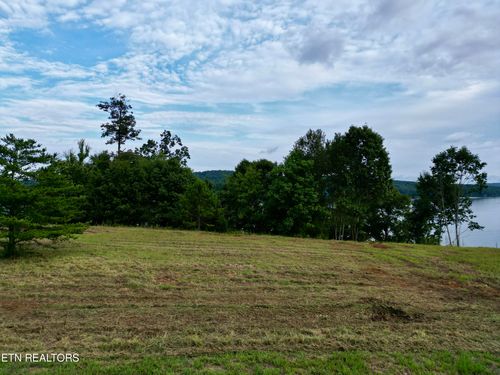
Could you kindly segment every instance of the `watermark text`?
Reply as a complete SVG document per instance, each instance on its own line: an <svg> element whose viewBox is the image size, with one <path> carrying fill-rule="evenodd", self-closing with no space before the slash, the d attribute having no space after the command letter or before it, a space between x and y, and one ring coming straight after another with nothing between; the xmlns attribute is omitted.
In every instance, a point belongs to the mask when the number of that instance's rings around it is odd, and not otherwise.
<svg viewBox="0 0 500 375"><path fill-rule="evenodd" d="M80 357L78 353L0 353L0 362L4 363L9 362L26 362L37 363L42 362L51 363L80 362Z"/></svg>

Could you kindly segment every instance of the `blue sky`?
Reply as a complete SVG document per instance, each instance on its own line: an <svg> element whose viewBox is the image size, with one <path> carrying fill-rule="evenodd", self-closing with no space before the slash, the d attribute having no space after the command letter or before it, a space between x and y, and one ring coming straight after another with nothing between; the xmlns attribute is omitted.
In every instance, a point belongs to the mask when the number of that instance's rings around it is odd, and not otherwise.
<svg viewBox="0 0 500 375"><path fill-rule="evenodd" d="M392 0L370 1L345 0L275 1L206 0L202 1L132 0L0 0L0 134L12 132L19 136L35 138L54 152L62 152L75 147L77 139L86 138L96 152L110 147L100 137L100 124L106 117L94 105L120 92L130 98L143 139L156 138L164 128L179 134L192 153L190 167L196 170L233 168L242 158L282 160L295 140L311 128L322 128L329 138L353 125L367 124L383 136L390 154L395 178L414 179L430 165L433 155L451 145L465 145L487 162L490 181L500 181L500 0L460 1ZM128 144L132 149L142 142Z"/></svg>

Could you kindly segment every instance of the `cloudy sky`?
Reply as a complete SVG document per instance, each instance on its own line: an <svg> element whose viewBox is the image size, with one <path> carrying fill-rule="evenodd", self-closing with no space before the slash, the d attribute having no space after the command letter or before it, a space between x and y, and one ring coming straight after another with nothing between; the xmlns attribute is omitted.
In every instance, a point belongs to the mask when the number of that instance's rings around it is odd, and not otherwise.
<svg viewBox="0 0 500 375"><path fill-rule="evenodd" d="M164 128L179 134L192 153L190 165L194 170L231 169L243 158L281 160L295 140L310 128L322 128L329 138L353 125L367 124L383 136L391 156L395 178L414 179L429 166L433 155L451 145L465 145L487 162L490 182L500 180L500 0L461 1L389 0L376 1L336 0L291 1L187 0L0 0L0 134L12 132L19 136L36 138L55 153L74 148L77 139L86 138L96 152L109 147L101 137L99 125L107 118L94 105L120 92L130 98L143 139L156 138Z"/></svg>

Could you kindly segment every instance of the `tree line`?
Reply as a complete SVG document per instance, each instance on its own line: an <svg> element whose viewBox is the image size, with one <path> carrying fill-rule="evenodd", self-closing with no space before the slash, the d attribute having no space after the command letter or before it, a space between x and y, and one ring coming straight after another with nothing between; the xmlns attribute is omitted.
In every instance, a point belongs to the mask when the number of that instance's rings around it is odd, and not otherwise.
<svg viewBox="0 0 500 375"><path fill-rule="evenodd" d="M126 96L120 94L98 104L97 108L107 113L109 120L101 125L102 137L107 138L107 144L117 144L116 152L105 151L91 155L91 150L85 140L78 141L78 151L69 151L62 155L51 154L33 139L20 139L11 133L0 139L0 238L7 256L18 254L20 243L42 238L54 239L82 232L87 224L125 225L180 228L219 231L239 231L357 241L371 240L438 244L444 235L449 243L459 246L462 231L481 229L471 209L470 193L475 190L482 191L486 186L485 164L465 147L451 147L435 156L431 170L420 175L417 182L417 198L413 199L400 193L393 185L390 159L382 137L367 126L351 126L347 132L336 134L329 140L322 130L310 130L296 141L288 155L279 163L263 159L255 161L242 160L220 189L195 176L187 164L191 154L180 138L166 129L155 139L149 139L141 146L134 149L124 149L128 140L140 140L140 130L136 128L136 120Z"/></svg>

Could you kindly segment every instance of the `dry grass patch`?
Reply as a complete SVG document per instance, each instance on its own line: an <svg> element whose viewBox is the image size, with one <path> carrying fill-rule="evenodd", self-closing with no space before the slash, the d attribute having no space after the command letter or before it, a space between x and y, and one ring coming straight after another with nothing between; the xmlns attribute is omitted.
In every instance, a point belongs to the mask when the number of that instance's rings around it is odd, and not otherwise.
<svg viewBox="0 0 500 375"><path fill-rule="evenodd" d="M0 261L0 352L47 351L76 351L86 360L139 359L147 355L202 355L247 351L301 353L308 355L324 355L341 350L375 353L431 353L444 350L454 354L463 351L487 353L496 357L500 351L498 336L500 329L500 253L494 249L458 249L400 244L372 244L265 236L221 234L157 229L93 227L76 240L59 244L56 248L33 247L24 258Z"/></svg>

